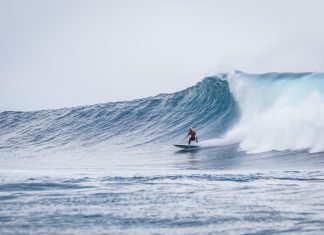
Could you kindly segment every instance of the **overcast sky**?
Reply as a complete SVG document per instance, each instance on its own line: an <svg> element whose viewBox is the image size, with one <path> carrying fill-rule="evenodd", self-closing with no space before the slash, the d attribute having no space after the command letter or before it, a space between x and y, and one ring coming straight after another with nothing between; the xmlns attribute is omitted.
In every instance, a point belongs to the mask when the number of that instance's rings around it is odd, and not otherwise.
<svg viewBox="0 0 324 235"><path fill-rule="evenodd" d="M206 76L235 69L255 73L278 71L324 71L324 0L216 0L210 1L146 0L113 1L47 0L0 0L0 110L32 110L75 106L139 98L183 89L196 83Z"/></svg>

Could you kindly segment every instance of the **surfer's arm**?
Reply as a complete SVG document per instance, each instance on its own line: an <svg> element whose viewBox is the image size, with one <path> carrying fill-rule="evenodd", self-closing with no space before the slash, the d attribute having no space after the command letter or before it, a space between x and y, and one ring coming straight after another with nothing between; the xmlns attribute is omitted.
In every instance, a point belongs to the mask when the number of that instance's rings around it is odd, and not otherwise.
<svg viewBox="0 0 324 235"><path fill-rule="evenodd" d="M183 140L187 138L190 134L188 133L186 137L184 138L183 139Z"/></svg>

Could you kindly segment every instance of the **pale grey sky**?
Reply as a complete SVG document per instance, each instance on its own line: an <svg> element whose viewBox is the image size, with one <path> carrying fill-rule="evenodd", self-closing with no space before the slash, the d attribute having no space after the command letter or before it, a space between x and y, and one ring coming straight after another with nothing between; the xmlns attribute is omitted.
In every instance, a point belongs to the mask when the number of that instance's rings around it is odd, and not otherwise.
<svg viewBox="0 0 324 235"><path fill-rule="evenodd" d="M32 110L73 106L139 98L182 89L194 84L205 76L236 69L256 73L276 71L324 71L324 1L318 0L191 0L146 0L87 1L73 0L0 0L0 110Z"/></svg>

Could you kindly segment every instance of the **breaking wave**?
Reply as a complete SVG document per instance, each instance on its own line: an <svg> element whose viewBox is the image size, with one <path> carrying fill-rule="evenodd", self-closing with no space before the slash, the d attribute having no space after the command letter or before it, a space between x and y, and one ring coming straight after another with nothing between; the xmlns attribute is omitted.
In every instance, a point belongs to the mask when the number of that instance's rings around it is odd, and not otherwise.
<svg viewBox="0 0 324 235"><path fill-rule="evenodd" d="M100 104L71 108L30 112L19 112L7 111L0 113L0 152L23 150L39 151L49 149L65 149L95 146L104 146L108 143L116 149L129 148L163 142L170 143L185 134L186 130L191 126L198 130L201 139L208 140L201 142L203 146L214 146L238 142L241 149L249 153L264 152L274 150L298 150L305 149L311 152L319 152L324 151L324 73L287 73L249 74L237 71L232 73L208 77L195 85L182 91L129 101Z"/></svg>

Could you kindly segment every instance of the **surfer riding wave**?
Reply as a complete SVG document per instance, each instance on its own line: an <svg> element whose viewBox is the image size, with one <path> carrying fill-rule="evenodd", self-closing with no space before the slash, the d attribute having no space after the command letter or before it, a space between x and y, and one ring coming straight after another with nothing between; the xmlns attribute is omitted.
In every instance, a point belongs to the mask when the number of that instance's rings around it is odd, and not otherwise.
<svg viewBox="0 0 324 235"><path fill-rule="evenodd" d="M191 141L196 141L198 144L198 138L197 133L193 128L189 128L189 131L187 135L184 139L186 139L190 134L189 142L188 140L188 145L192 144L191 143Z"/></svg>

